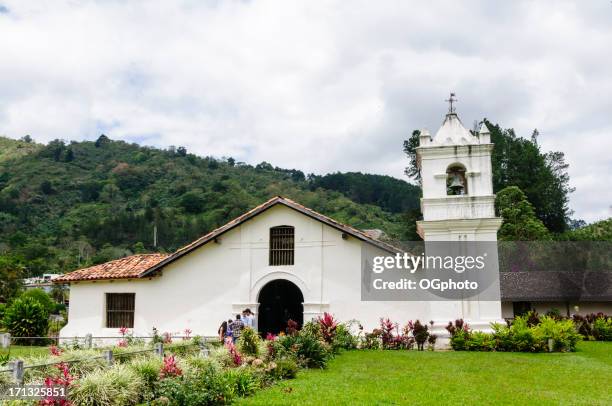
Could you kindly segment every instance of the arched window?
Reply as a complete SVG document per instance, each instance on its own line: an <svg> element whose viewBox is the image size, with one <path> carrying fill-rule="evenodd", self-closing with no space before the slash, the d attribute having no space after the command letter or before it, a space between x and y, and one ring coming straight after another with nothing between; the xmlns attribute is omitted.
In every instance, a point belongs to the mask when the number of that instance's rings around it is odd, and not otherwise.
<svg viewBox="0 0 612 406"><path fill-rule="evenodd" d="M446 183L447 187L447 195L467 195L468 191L466 173L466 169L463 165L459 164L453 164L448 167L446 172L447 174L447 179Z"/></svg>
<svg viewBox="0 0 612 406"><path fill-rule="evenodd" d="M294 227L284 225L270 228L269 262L269 266L290 265L294 265Z"/></svg>

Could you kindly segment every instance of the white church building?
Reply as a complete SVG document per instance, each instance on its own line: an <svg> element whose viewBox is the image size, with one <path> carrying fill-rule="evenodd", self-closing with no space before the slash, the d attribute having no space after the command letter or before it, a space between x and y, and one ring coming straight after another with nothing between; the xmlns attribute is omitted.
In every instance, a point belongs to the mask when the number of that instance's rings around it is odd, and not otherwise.
<svg viewBox="0 0 612 406"><path fill-rule="evenodd" d="M68 273L53 282L70 284L70 304L68 324L61 330L61 337L92 335L101 337L118 335L118 327L131 327L136 335L148 335L154 326L161 332L181 332L188 328L198 335L215 336L220 323L249 307L255 314L258 328L262 333L282 330L289 318L301 323L328 311L341 321L358 319L367 331L377 327L382 316L404 324L409 320L434 321L437 331L444 335L444 327L449 320L464 318L474 328L487 328L489 323L502 319L500 300L480 301L476 299L449 301L362 301L362 259L365 254L395 255L399 249L375 238L370 234L340 223L286 198L277 196L173 253L135 255ZM476 136L466 130L452 108L434 137L422 130L417 154L422 176L423 196L421 202L424 219L418 223L418 231L425 241L494 241L502 220L495 217L491 169L491 144L488 130L484 124Z"/></svg>

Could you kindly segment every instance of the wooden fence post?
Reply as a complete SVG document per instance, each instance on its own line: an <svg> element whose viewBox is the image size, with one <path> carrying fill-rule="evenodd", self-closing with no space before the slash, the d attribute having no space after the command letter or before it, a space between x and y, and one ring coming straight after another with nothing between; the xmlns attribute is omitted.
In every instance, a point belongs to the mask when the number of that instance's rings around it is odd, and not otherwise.
<svg viewBox="0 0 612 406"><path fill-rule="evenodd" d="M0 344L2 348L6 348L10 347L11 343L11 337L10 333L4 333L2 334L1 335Z"/></svg>
<svg viewBox="0 0 612 406"><path fill-rule="evenodd" d="M10 362L9 366L12 371L12 376L14 380L17 384L22 385L24 380L24 364L23 360L17 359Z"/></svg>
<svg viewBox="0 0 612 406"><path fill-rule="evenodd" d="M154 349L155 347L155 352L159 357L163 359L164 356L163 343L159 342L157 343L155 343Z"/></svg>
<svg viewBox="0 0 612 406"><path fill-rule="evenodd" d="M109 366L112 366L113 362L113 354L112 350L104 350L103 352L103 356Z"/></svg>

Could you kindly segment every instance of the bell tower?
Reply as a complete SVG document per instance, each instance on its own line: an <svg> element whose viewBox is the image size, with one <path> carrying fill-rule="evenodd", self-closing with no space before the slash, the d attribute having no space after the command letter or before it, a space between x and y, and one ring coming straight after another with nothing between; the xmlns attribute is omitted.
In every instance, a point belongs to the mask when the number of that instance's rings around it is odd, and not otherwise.
<svg viewBox="0 0 612 406"><path fill-rule="evenodd" d="M439 130L432 138L427 130L421 131L417 156L417 160L421 173L423 195L421 199L421 208L424 220L417 222L417 231L424 241L496 241L501 219L495 217L494 205L495 195L493 194L491 156L493 145L490 141L490 132L483 122L477 134L473 134L464 127L455 110L453 104L456 100L452 92L449 101L450 107Z"/></svg>
<svg viewBox="0 0 612 406"><path fill-rule="evenodd" d="M497 295L483 295L450 301L430 303L432 315L435 319L448 320L463 318L475 329L488 330L490 321L501 321L501 304L499 296L499 276L497 246L497 232L502 223L502 219L495 217L491 156L493 148L487 126L483 123L477 133L472 133L464 127L455 110L455 95L451 92L448 111L440 128L433 137L426 129L421 131L417 156L417 162L421 172L422 186L421 208L424 220L417 222L417 231L425 242L425 250L431 252L442 242L448 242L455 249L473 249L479 242L491 247L490 259L493 266L491 273L496 279L496 283L490 287Z"/></svg>

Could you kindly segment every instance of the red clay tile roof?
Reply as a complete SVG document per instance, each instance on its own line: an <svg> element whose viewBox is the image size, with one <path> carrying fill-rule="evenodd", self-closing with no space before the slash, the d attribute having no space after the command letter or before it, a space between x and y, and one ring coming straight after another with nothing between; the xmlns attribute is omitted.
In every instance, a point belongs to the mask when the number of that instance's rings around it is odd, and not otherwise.
<svg viewBox="0 0 612 406"><path fill-rule="evenodd" d="M131 278L139 278L151 274L184 255L214 239L226 232L266 210L278 204L283 205L324 223L342 232L392 253L403 252L400 249L372 237L364 232L332 219L302 205L290 199L281 196L277 196L260 205L187 245L179 249L171 255L159 254L136 255L75 271L55 279L53 283L62 283L85 280Z"/></svg>
<svg viewBox="0 0 612 406"><path fill-rule="evenodd" d="M164 254L157 253L153 254L142 254L134 255L111 261L101 264L77 270L66 274L54 279L53 283L61 283L90 280L122 279L127 278L138 278L148 269L167 258L170 254Z"/></svg>

